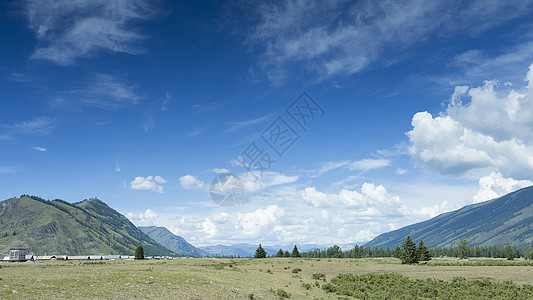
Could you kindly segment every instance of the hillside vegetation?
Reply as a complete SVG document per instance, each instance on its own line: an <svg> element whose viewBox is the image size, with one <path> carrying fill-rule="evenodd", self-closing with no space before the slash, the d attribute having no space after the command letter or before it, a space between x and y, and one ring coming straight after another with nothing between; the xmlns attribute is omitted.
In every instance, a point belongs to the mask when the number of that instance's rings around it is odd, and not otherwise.
<svg viewBox="0 0 533 300"><path fill-rule="evenodd" d="M423 240L427 247L451 247L456 246L458 241L466 240L470 246L497 246L514 245L519 247L532 245L533 239L533 187L528 187L495 199L480 203L466 206L460 209L442 214L429 220L404 227L397 230L381 234L365 245L367 247L388 247L392 248L400 245L403 240L408 235L415 240Z"/></svg>
<svg viewBox="0 0 533 300"><path fill-rule="evenodd" d="M47 201L37 197L24 195L20 198L13 198L0 202L0 255L7 255L9 247L24 247L29 248L29 253L37 255L63 255L116 254L133 255L135 248L139 245L143 246L147 255L175 255L174 253L156 242L137 228L125 217L98 199L89 199L73 204L60 200Z"/></svg>

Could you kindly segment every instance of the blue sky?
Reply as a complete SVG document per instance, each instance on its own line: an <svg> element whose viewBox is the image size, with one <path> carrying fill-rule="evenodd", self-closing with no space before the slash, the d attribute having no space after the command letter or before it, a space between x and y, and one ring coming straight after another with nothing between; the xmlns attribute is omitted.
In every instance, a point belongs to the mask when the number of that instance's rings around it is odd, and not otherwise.
<svg viewBox="0 0 533 300"><path fill-rule="evenodd" d="M0 199L26 194L75 202L95 196L129 217L137 225L164 225L195 245L229 244L241 242L272 244L300 243L345 244L365 242L379 234L472 203L484 201L533 184L533 70L533 1L329 1L325 3L302 1L260 3L205 1L59 1L8 1L0 4L1 61L0 160ZM230 171L244 184L244 196L238 205L223 208L212 201L208 192L212 179ZM281 117L300 137L279 157L260 136ZM303 130L287 113L287 108L305 91L322 109ZM235 160L254 142L275 161L256 178Z"/></svg>

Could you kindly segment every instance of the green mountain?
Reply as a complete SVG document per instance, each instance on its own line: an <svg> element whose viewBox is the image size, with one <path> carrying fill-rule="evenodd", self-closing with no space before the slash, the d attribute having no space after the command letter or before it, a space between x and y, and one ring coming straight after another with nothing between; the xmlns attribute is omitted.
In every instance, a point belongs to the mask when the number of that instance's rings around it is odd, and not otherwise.
<svg viewBox="0 0 533 300"><path fill-rule="evenodd" d="M189 243L183 238L174 234L164 227L149 226L147 227L139 227L139 229L145 233L158 243L162 245L176 253L183 255L201 257L207 254L195 247Z"/></svg>
<svg viewBox="0 0 533 300"><path fill-rule="evenodd" d="M138 245L142 245L145 251L145 255L174 255L176 254L156 242L136 227L125 217L98 199L89 199L73 204L60 200L47 201L35 196L23 196L19 198L13 198L0 202L0 255L7 255L9 247L24 247L29 248L29 253L40 255L64 254L71 255L114 254L132 255Z"/></svg>
<svg viewBox="0 0 533 300"><path fill-rule="evenodd" d="M422 239L427 247L445 247L456 246L459 240L466 240L469 246L503 246L508 244L520 246L531 246L533 239L533 185L489 201L466 206L458 210L445 213L426 221L410 225L378 236L364 246L371 247L395 247L400 245L408 234L415 241Z"/></svg>

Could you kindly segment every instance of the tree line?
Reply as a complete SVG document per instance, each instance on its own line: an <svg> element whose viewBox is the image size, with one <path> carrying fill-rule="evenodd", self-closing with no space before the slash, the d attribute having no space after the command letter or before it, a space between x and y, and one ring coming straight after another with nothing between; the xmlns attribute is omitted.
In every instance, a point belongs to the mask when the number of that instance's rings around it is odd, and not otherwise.
<svg viewBox="0 0 533 300"><path fill-rule="evenodd" d="M355 245L352 249L343 251L337 244L326 249L316 249L300 253L295 245L292 253L280 249L277 254L271 256L267 254L260 244L254 256L255 258L280 257L324 258L369 258L392 257L398 258L407 263L412 263L412 261L426 261L434 257L448 256L451 257L457 257L462 259L472 257L506 258L510 260L522 257L533 260L533 248L527 247L520 247L508 245L504 246L469 246L466 240L460 240L455 247L427 248L421 239L417 245L408 235L403 243L392 249L388 247L384 248L380 247L373 248Z"/></svg>

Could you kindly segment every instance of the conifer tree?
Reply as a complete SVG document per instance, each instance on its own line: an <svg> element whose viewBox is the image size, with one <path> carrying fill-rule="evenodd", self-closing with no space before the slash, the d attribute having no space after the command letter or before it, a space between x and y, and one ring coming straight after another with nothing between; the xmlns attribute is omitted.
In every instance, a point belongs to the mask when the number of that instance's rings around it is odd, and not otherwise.
<svg viewBox="0 0 533 300"><path fill-rule="evenodd" d="M255 253L254 258L266 258L267 254L265 250L263 249L261 244L258 245L260 246L256 249Z"/></svg>
<svg viewBox="0 0 533 300"><path fill-rule="evenodd" d="M458 242L459 252L459 257L460 259L464 259L468 258L468 245L466 240L462 240Z"/></svg>
<svg viewBox="0 0 533 300"><path fill-rule="evenodd" d="M292 252L291 257L296 258L301 257L301 256L296 245L295 245Z"/></svg>
<svg viewBox="0 0 533 300"><path fill-rule="evenodd" d="M279 249L278 253L277 251L276 257L283 257L284 255L284 253L282 249Z"/></svg>
<svg viewBox="0 0 533 300"><path fill-rule="evenodd" d="M424 245L422 240L420 240L418 245L417 250L418 260L421 261L427 261L431 260L431 255L429 249Z"/></svg>
<svg viewBox="0 0 533 300"><path fill-rule="evenodd" d="M136 249L135 251L134 258L136 260L140 260L144 259L144 251L143 247L139 245Z"/></svg>
<svg viewBox="0 0 533 300"><path fill-rule="evenodd" d="M401 248L400 258L402 262L402 264L414 264L418 262L417 252L416 245L412 240L409 235L408 235L402 244L402 250Z"/></svg>

